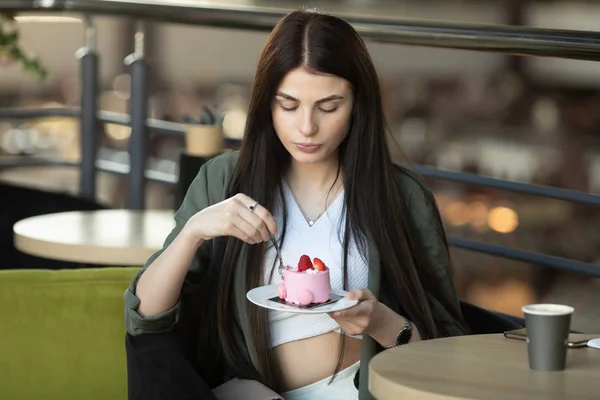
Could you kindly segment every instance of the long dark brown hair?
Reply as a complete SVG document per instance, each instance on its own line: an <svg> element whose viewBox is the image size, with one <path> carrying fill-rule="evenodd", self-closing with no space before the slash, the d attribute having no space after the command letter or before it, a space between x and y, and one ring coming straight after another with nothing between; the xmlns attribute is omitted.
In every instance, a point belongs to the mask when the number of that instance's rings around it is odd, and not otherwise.
<svg viewBox="0 0 600 400"><path fill-rule="evenodd" d="M227 194L245 193L272 211L276 199L282 197L282 181L290 163L290 156L274 132L271 109L278 86L288 72L299 67L311 72L335 75L349 81L353 90L354 105L349 132L339 149L339 159L344 186L346 222L344 238L344 286L347 282L346 263L350 239L369 236L378 249L381 263L381 296L388 298L389 307L414 322L424 339L447 335L443 328L434 321L426 292L433 296L460 322L460 309L447 298L435 274L424 247L416 236L397 177L399 167L392 162L386 138L386 127L378 78L364 42L349 24L338 18L315 12L302 10L290 13L276 25L263 48L255 76L244 136L236 168ZM275 390L279 390L278 374L271 361L269 347L269 328L266 310L249 304L249 316L253 344L258 354L258 368L250 365L234 344L235 318L231 305L234 272L241 250L247 247L247 289L264 285L263 264L265 246L249 246L235 238L230 237L217 239L217 258L221 260L217 302L218 329L222 350L230 366L239 373L261 381ZM365 242L358 240L359 248L365 254ZM341 350L336 373L343 364Z"/></svg>

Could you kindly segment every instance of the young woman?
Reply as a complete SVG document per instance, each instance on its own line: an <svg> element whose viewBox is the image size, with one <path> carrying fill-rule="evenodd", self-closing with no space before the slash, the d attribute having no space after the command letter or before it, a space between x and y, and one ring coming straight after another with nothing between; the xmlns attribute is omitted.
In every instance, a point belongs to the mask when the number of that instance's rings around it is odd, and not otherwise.
<svg viewBox="0 0 600 400"><path fill-rule="evenodd" d="M453 282L446 240L433 195L416 175L394 164L389 156L378 77L364 43L352 27L341 19L309 11L296 11L283 18L268 37L257 68L241 150L214 158L201 169L175 217L176 225L161 250L148 261L125 294L130 398L183 399L215 398L210 389L234 377L257 380L288 399L370 399L367 388L368 360L380 350L414 341L464 333L461 313ZM274 251L269 241L271 234L279 242L285 262L294 266L302 254L322 258L330 269L332 287L349 291L348 297L359 300L356 306L330 314L293 314L267 310L249 303L245 294L252 288L280 282Z"/></svg>

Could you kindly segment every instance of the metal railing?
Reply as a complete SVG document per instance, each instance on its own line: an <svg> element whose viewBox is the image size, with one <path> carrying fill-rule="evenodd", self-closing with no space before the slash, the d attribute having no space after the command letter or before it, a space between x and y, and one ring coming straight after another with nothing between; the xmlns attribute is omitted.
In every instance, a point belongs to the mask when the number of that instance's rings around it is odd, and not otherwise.
<svg viewBox="0 0 600 400"><path fill-rule="evenodd" d="M81 67L82 98L80 108L38 109L0 109L0 119L23 119L54 116L77 117L81 118L81 164L73 164L58 160L30 160L29 165L79 165L81 169L80 192L82 197L95 198L96 170L127 174L127 207L131 209L144 209L145 181L150 179L166 183L175 183L173 177L146 170L148 130L167 134L184 135L186 125L147 118L148 102L147 83L148 65L144 57L144 24L138 23L134 39L135 51L126 59L131 75L131 106L129 115L102 111L97 108L98 86L98 55L95 50L95 33L92 15L128 16L140 21L149 20L234 29L269 31L287 11L263 8L152 1L88 0L1 0L0 12L35 13L50 13L65 12L82 14L85 22L85 46L78 51ZM600 33L569 30L558 30L496 25L487 25L418 20L377 19L341 15L364 37L378 42L523 55L600 61ZM424 166L416 166L417 171L426 177L500 189L600 207L600 195L527 184L457 172L446 171ZM568 271L600 277L600 266L552 256L452 237L448 240L453 246L483 253ZM97 161L96 127L103 123L126 125L132 128L129 147L130 161L128 167ZM3 163L0 167L4 167L15 164Z"/></svg>
<svg viewBox="0 0 600 400"><path fill-rule="evenodd" d="M380 42L504 53L590 60L600 60L600 33L566 30L555 30L536 28L418 20L411 19L406 20L375 18L366 18L349 15L342 15L363 37ZM195 5L191 2L122 0L1 0L0 11L29 12L72 12L90 15L100 15L129 16L144 20L154 20L184 24L261 31L270 31L276 22L288 11L251 6Z"/></svg>

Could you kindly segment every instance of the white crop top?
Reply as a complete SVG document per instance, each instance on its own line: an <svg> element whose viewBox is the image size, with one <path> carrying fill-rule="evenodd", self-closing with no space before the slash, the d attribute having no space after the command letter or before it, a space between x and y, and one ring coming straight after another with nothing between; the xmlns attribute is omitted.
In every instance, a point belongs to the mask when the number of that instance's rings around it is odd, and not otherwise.
<svg viewBox="0 0 600 400"><path fill-rule="evenodd" d="M284 183L283 188L287 209L287 222L285 238L281 248L283 260L286 264L295 266L302 255L306 254L313 258L320 258L329 268L332 288L343 290L343 240L345 217L343 213L344 196L343 191L331 204L323 215L311 227L307 222L292 195L288 186ZM271 336L270 348L289 342L319 335L338 330L339 326L328 314L300 314L269 310L269 320ZM366 288L368 281L368 262L363 258L358 250L356 242L352 240L349 247L348 262L348 289L361 288ZM276 255L275 249L270 246L266 252L264 262L264 278L265 284L278 284L283 281L277 272L277 264L269 282ZM281 228L283 221L282 204L276 204L273 214Z"/></svg>

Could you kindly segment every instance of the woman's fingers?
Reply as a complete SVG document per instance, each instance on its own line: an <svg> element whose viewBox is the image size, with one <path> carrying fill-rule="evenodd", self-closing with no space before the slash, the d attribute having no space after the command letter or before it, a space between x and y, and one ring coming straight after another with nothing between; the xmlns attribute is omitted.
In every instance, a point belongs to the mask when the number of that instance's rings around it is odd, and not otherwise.
<svg viewBox="0 0 600 400"><path fill-rule="evenodd" d="M276 223L275 219L268 210L246 195L242 194L238 194L222 205L225 206L222 215L225 219L221 228L224 235L234 236L248 243L253 244L264 242L269 240L269 235L277 233Z"/></svg>
<svg viewBox="0 0 600 400"><path fill-rule="evenodd" d="M269 235L277 235L277 224L276 220L273 216L267 209L250 197L244 194L240 193L233 198L246 210L258 217L265 225L268 231L265 240L269 240ZM256 221L249 217L245 218L250 222ZM247 216L247 213L242 214Z"/></svg>
<svg viewBox="0 0 600 400"><path fill-rule="evenodd" d="M344 310L337 311L331 314L329 314L333 317L338 318L351 318L360 316L367 313L369 309L366 304L360 302L359 304Z"/></svg>
<svg viewBox="0 0 600 400"><path fill-rule="evenodd" d="M258 204L255 200L248 196L242 193L239 193L234 196L233 195L233 200L239 203L243 206L249 210L254 207L259 205Z"/></svg>
<svg viewBox="0 0 600 400"><path fill-rule="evenodd" d="M375 297L372 292L368 289L354 289L350 291L349 291L346 296L349 300L356 300L360 301L371 300L375 299Z"/></svg>
<svg viewBox="0 0 600 400"><path fill-rule="evenodd" d="M268 231L267 233L270 235L277 235L277 223L275 219L271 213L264 207L259 204L254 208L253 213L261 219ZM268 239L268 235L267 237L266 239Z"/></svg>
<svg viewBox="0 0 600 400"><path fill-rule="evenodd" d="M255 242L252 238L239 228L234 225L233 224L229 230L229 236L233 236L245 242L250 244L254 244Z"/></svg>
<svg viewBox="0 0 600 400"><path fill-rule="evenodd" d="M269 234L270 234L265 222L256 214L256 208L252 211L244 208L240 209L239 214L240 216L253 226L260 236L261 240L260 241L269 241Z"/></svg>
<svg viewBox="0 0 600 400"><path fill-rule="evenodd" d="M231 216L233 224L234 225L247 236L248 236L250 240L248 243L254 244L263 242L260 231L251 223L242 216L243 211L241 210L236 214Z"/></svg>

